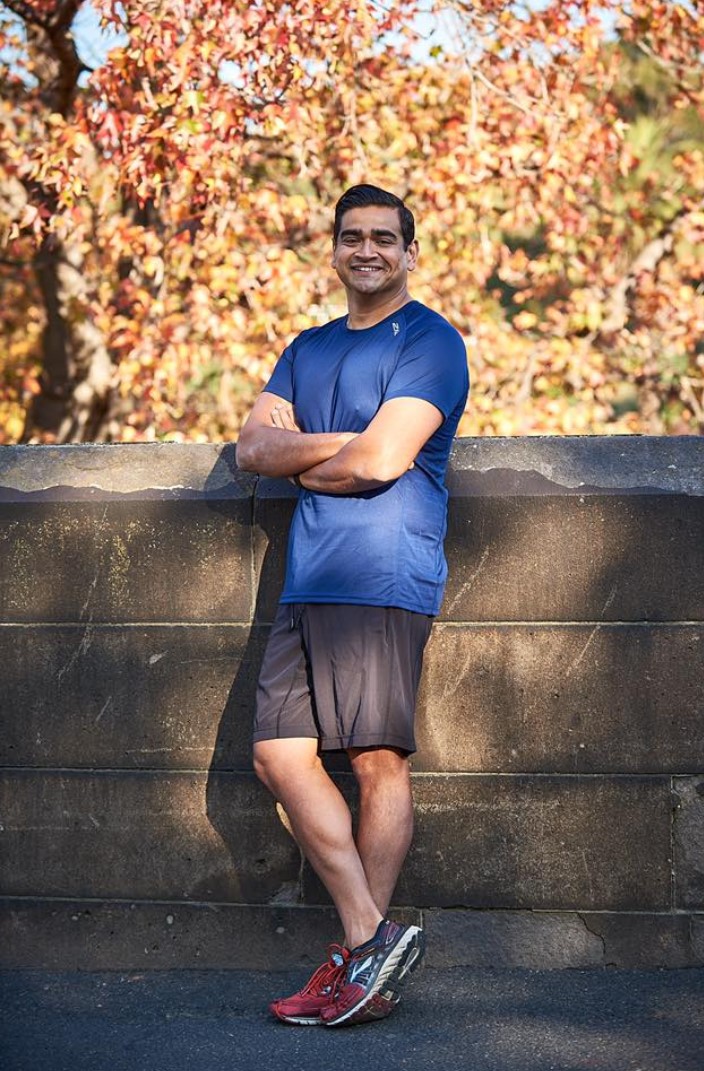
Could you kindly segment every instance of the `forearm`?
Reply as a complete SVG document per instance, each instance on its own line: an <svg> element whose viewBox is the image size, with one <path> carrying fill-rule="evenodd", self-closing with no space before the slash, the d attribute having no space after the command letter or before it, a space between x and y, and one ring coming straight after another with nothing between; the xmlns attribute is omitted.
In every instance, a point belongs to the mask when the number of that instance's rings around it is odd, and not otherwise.
<svg viewBox="0 0 704 1071"><path fill-rule="evenodd" d="M263 476L274 477L284 477L293 476L316 467L334 457L351 439L351 433L306 433L259 425L250 430L245 429L237 444L237 464L241 470L255 472Z"/></svg>
<svg viewBox="0 0 704 1071"><path fill-rule="evenodd" d="M340 450L336 455L300 473L298 479L302 487L310 490L334 494L351 494L380 487L395 480L407 470L407 464L399 467L392 457L387 457L377 448L371 448L361 435Z"/></svg>

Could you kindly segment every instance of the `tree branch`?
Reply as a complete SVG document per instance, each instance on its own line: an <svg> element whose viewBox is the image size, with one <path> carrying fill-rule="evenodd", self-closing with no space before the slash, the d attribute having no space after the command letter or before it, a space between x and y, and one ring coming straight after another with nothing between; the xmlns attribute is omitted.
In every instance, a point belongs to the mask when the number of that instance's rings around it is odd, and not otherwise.
<svg viewBox="0 0 704 1071"><path fill-rule="evenodd" d="M50 109L66 117L71 107L79 76L84 70L88 70L78 57L75 44L69 32L72 23L84 0L65 0L54 7L51 14L43 16L24 0L4 0L6 7L24 22L27 32L28 44L34 47L42 60L37 64L36 71L40 87L40 95Z"/></svg>
<svg viewBox="0 0 704 1071"><path fill-rule="evenodd" d="M41 17L37 11L28 3L23 0L3 0L3 5L28 25L39 27L46 33L49 34L51 26L50 19Z"/></svg>
<svg viewBox="0 0 704 1071"><path fill-rule="evenodd" d="M6 266L16 268L28 268L32 267L32 262L28 260L27 261L15 259L3 256L0 256L0 266Z"/></svg>
<svg viewBox="0 0 704 1071"><path fill-rule="evenodd" d="M599 328L598 336L602 337L617 333L627 324L629 311L629 299L636 287L639 274L645 271L654 272L661 260L672 250L674 242L674 230L676 222L685 215L687 210L683 209L673 219L665 230L657 237L648 242L631 263L626 273L612 289L607 306L607 313Z"/></svg>

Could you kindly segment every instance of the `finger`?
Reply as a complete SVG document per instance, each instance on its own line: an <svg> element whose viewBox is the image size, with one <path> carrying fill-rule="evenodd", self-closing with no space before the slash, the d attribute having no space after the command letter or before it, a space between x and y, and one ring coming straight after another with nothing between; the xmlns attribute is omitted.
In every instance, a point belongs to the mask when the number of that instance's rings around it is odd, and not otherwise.
<svg viewBox="0 0 704 1071"><path fill-rule="evenodd" d="M281 415L284 427L288 430L299 431L300 429L296 422L292 409L282 410Z"/></svg>

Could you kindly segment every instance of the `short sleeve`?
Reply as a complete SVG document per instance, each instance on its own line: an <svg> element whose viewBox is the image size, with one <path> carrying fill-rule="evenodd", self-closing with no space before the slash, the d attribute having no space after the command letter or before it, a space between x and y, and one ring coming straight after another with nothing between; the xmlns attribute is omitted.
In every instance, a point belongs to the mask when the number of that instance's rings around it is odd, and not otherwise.
<svg viewBox="0 0 704 1071"><path fill-rule="evenodd" d="M439 324L427 328L411 340L401 353L397 365L384 393L384 401L401 397L411 397L423 399L431 403L447 418L467 395L468 379L466 347L459 333L449 324Z"/></svg>
<svg viewBox="0 0 704 1071"><path fill-rule="evenodd" d="M293 402L293 343L285 349L275 365L274 370L263 391L275 394L289 402Z"/></svg>

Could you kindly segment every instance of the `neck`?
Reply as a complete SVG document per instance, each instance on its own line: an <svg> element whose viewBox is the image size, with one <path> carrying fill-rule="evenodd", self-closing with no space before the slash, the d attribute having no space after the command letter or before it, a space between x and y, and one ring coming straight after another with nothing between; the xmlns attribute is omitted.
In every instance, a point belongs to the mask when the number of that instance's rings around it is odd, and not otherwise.
<svg viewBox="0 0 704 1071"><path fill-rule="evenodd" d="M368 299L359 300L360 295L348 292L348 313L347 326L351 329L356 330L371 327L402 307L411 300L408 290L405 286L402 291L390 298L383 299L377 304L370 305Z"/></svg>

